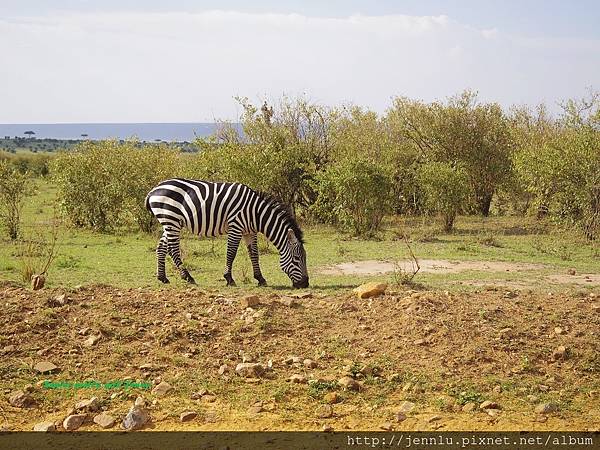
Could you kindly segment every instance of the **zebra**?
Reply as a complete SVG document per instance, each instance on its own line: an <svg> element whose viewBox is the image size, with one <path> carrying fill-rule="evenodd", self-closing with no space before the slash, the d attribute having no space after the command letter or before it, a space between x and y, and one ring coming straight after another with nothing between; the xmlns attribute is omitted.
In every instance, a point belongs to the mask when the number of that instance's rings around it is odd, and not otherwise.
<svg viewBox="0 0 600 450"><path fill-rule="evenodd" d="M227 253L224 277L228 286L236 286L232 273L232 267L241 240L243 239L249 253L253 270L253 275L259 286L267 286L266 281L261 272L257 242L257 232L263 233L274 245L280 253L280 267L291 280L294 288L305 288L309 286L309 279L302 231L288 208L269 195L255 190L242 183L214 182L181 178L173 178L161 182L148 193L145 200L146 207L157 219L164 230L156 248L157 268L157 279L163 283L169 283L165 269L165 261L167 253L171 257L182 278L192 284L197 283L183 264L180 252L180 233L184 227L194 234L203 237L212 237L227 234Z"/></svg>

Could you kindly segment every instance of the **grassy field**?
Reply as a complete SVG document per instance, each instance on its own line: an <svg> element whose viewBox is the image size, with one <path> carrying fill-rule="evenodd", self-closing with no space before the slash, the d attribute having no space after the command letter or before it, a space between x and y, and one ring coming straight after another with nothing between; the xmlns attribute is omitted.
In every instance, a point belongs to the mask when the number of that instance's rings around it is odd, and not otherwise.
<svg viewBox="0 0 600 450"><path fill-rule="evenodd" d="M227 288L222 277L226 251L224 239L200 240L188 235L183 241L184 260L199 284L189 287L168 267L171 284L164 286L154 279L156 236L125 232L102 234L59 225L58 253L44 290L33 292L21 278L23 257L29 247L3 239L0 249L0 300L4 306L0 326L0 388L7 394L0 401L3 428L29 431L35 423L50 420L60 425L77 401L97 395L100 407L120 422L139 395L145 398L152 420L147 429L289 430L352 429L444 430L595 429L600 421L600 358L596 348L600 326L600 254L597 247L569 232L530 218L459 218L454 234L442 234L432 219L389 219L377 240L359 240L322 226L304 226L312 287L301 292L291 290L288 278L278 269L278 256L262 241L261 265L270 287L256 288L246 250L241 248L233 271L239 287ZM51 234L55 189L41 181L36 195L28 199L23 218L25 240L45 242ZM164 396L142 389L55 390L42 388L43 381L130 380L154 385L166 380L173 389ZM337 273L337 264L352 262L361 269L374 262L398 262L410 260L404 234L424 268L409 284L402 284L403 273ZM366 300L357 299L351 289L365 281L381 281L389 283L385 296ZM259 377L239 377L233 369L244 360L262 364L266 371ZM7 397L18 389L29 391L35 405L27 409L12 405ZM39 373L34 366L44 360L59 366L54 374ZM242 298L256 293L260 304L245 309ZM344 388L340 380L348 375L358 383L357 390ZM198 413L194 420L182 423L179 416L184 410ZM99 411L91 412L82 429L100 429L89 419ZM536 411L547 403L552 411ZM480 408L485 400L494 403L488 408Z"/></svg>

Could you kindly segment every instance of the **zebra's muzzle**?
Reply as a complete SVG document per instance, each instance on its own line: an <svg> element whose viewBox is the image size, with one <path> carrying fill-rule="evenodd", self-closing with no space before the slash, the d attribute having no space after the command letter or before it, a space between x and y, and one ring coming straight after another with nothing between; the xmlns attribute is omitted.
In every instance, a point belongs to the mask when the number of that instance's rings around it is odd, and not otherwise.
<svg viewBox="0 0 600 450"><path fill-rule="evenodd" d="M300 280L301 281L295 282L293 282L293 287L296 288L305 288L309 287L309 278L307 277L305 277Z"/></svg>

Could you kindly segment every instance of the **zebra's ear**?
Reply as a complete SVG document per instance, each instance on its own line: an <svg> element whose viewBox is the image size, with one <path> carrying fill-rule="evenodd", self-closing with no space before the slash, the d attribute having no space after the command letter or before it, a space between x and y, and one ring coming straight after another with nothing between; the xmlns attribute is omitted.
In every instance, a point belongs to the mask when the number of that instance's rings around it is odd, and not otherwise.
<svg viewBox="0 0 600 450"><path fill-rule="evenodd" d="M290 230L292 229L288 230L287 235L289 242L293 243L297 243L298 240L297 239L293 231L294 230Z"/></svg>

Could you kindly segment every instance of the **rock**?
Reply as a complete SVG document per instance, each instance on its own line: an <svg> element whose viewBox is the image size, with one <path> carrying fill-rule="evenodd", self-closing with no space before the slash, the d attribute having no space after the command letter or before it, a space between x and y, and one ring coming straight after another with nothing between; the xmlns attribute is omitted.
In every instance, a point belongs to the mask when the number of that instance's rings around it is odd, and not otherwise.
<svg viewBox="0 0 600 450"><path fill-rule="evenodd" d="M305 359L303 362L303 363L306 368L313 369L317 368L318 365L317 362L311 359Z"/></svg>
<svg viewBox="0 0 600 450"><path fill-rule="evenodd" d="M442 419L442 417L438 415L433 415L435 416L432 416L427 419L426 418L426 422L431 423L438 421Z"/></svg>
<svg viewBox="0 0 600 450"><path fill-rule="evenodd" d="M334 427L328 424L322 426L322 430L325 432L332 432L334 431Z"/></svg>
<svg viewBox="0 0 600 450"><path fill-rule="evenodd" d="M290 307L294 307L298 305L298 303L297 299L290 297L283 297L279 299L278 298L277 302L285 306Z"/></svg>
<svg viewBox="0 0 600 450"><path fill-rule="evenodd" d="M370 282L361 285L352 291L357 294L358 298L363 299L379 296L384 294L387 287L387 283Z"/></svg>
<svg viewBox="0 0 600 450"><path fill-rule="evenodd" d="M191 320L194 318L193 314L190 312L189 312L185 314L186 319Z"/></svg>
<svg viewBox="0 0 600 450"><path fill-rule="evenodd" d="M8 398L9 404L15 407L22 408L27 408L35 406L35 400L27 393L21 390L18 390L11 393Z"/></svg>
<svg viewBox="0 0 600 450"><path fill-rule="evenodd" d="M114 417L104 411L93 418L93 422L97 424L102 428L109 428L113 427L116 421Z"/></svg>
<svg viewBox="0 0 600 450"><path fill-rule="evenodd" d="M44 422L41 422L34 425L33 430L34 431L48 432L56 430L56 426L54 422L48 421Z"/></svg>
<svg viewBox="0 0 600 450"><path fill-rule="evenodd" d="M496 417L499 413L500 415L501 411L500 409L490 408L491 409L486 409L485 412L491 417Z"/></svg>
<svg viewBox="0 0 600 450"><path fill-rule="evenodd" d="M245 354L244 356L243 354L242 361L244 363L251 363L256 362L255 358L251 355L249 354Z"/></svg>
<svg viewBox="0 0 600 450"><path fill-rule="evenodd" d="M162 396L166 395L168 393L173 389L171 385L168 383L164 381L162 381L152 389L151 393L155 395Z"/></svg>
<svg viewBox="0 0 600 450"><path fill-rule="evenodd" d="M34 366L34 370L35 370L40 373L44 374L51 373L59 371L59 368L54 364L48 361L43 361L38 363Z"/></svg>
<svg viewBox="0 0 600 450"><path fill-rule="evenodd" d="M539 399L537 396L533 395L527 395L527 400L532 403L534 403L538 401Z"/></svg>
<svg viewBox="0 0 600 450"><path fill-rule="evenodd" d="M567 273L570 275L574 276L578 273L577 272L575 268L572 268L568 269Z"/></svg>
<svg viewBox="0 0 600 450"><path fill-rule="evenodd" d="M262 404L256 404L248 408L248 414L253 415L259 414L264 411Z"/></svg>
<svg viewBox="0 0 600 450"><path fill-rule="evenodd" d="M322 405L317 409L316 414L317 412L317 417L322 418L329 418L333 416L333 409L331 405L325 404L327 405Z"/></svg>
<svg viewBox="0 0 600 450"><path fill-rule="evenodd" d="M391 431L393 430L393 426L390 422L386 422L379 427L382 430L387 431Z"/></svg>
<svg viewBox="0 0 600 450"><path fill-rule="evenodd" d="M558 335L562 335L564 332L564 330L560 327L555 327L554 329L554 333Z"/></svg>
<svg viewBox="0 0 600 450"><path fill-rule="evenodd" d="M257 378L261 376L264 372L264 367L259 363L239 363L236 367L235 372L240 376L248 378Z"/></svg>
<svg viewBox="0 0 600 450"><path fill-rule="evenodd" d="M258 296L254 295L247 295L240 300L240 304L244 309L249 307L253 307L258 305L260 304L260 300Z"/></svg>
<svg viewBox="0 0 600 450"><path fill-rule="evenodd" d="M140 407L144 407L146 406L146 402L144 398L142 396L138 396L135 400L134 405Z"/></svg>
<svg viewBox="0 0 600 450"><path fill-rule="evenodd" d="M225 364L224 364L220 366L218 372L219 375L223 375L227 373L229 371L229 367Z"/></svg>
<svg viewBox="0 0 600 450"><path fill-rule="evenodd" d="M562 359L566 359L568 352L568 351L566 347L561 345L555 349L552 355L553 359L557 360Z"/></svg>
<svg viewBox="0 0 600 450"><path fill-rule="evenodd" d="M99 334L97 335L92 335L88 337L89 338L85 340L83 344L86 347L91 347L95 345L100 341L101 337L101 335Z"/></svg>
<svg viewBox="0 0 600 450"><path fill-rule="evenodd" d="M559 408L557 404L550 402L546 403L544 403L539 405L535 408L535 412L539 414L547 414L555 412L557 412Z"/></svg>
<svg viewBox="0 0 600 450"><path fill-rule="evenodd" d="M406 413L410 412L411 411L415 408L416 405L413 403L409 401L403 401L399 406L399 412Z"/></svg>
<svg viewBox="0 0 600 450"><path fill-rule="evenodd" d="M304 376L297 374L292 374L294 375L290 376L288 380L293 383L301 384L305 384L306 383L306 379Z"/></svg>
<svg viewBox="0 0 600 450"><path fill-rule="evenodd" d="M323 397L324 401L329 404L335 404L341 402L342 400L341 396L336 392L332 392L325 394Z"/></svg>
<svg viewBox="0 0 600 450"><path fill-rule="evenodd" d="M63 422L63 428L68 431L77 430L84 423L87 418L87 414L72 414L65 418Z"/></svg>
<svg viewBox="0 0 600 450"><path fill-rule="evenodd" d="M479 406L480 409L500 409L500 405L494 402L490 401L483 401Z"/></svg>
<svg viewBox="0 0 600 450"><path fill-rule="evenodd" d="M123 420L122 424L124 428L128 430L132 430L141 429L145 425L151 420L150 416L148 412L145 408L137 406L132 406L127 414Z"/></svg>
<svg viewBox="0 0 600 450"><path fill-rule="evenodd" d="M12 345L7 345L2 349L2 353L10 353L15 351L16 350L16 346L11 344Z"/></svg>
<svg viewBox="0 0 600 450"><path fill-rule="evenodd" d="M196 418L198 414L194 411L185 411L180 414L180 422L187 422L192 420Z"/></svg>
<svg viewBox="0 0 600 450"><path fill-rule="evenodd" d="M502 387L500 385L496 385L493 389L493 392L497 394L503 393L502 392Z"/></svg>
<svg viewBox="0 0 600 450"><path fill-rule="evenodd" d="M475 411L475 410L477 406L474 402L469 402L464 405L463 404L461 411L469 413Z"/></svg>
<svg viewBox="0 0 600 450"><path fill-rule="evenodd" d="M405 420L406 420L407 417L405 413L400 411L396 413L394 417L397 422L401 422Z"/></svg>
<svg viewBox="0 0 600 450"><path fill-rule="evenodd" d="M78 410L97 411L99 408L98 397L92 397L91 399L87 400L83 400L79 402L75 405L75 410L80 411Z"/></svg>
<svg viewBox="0 0 600 450"><path fill-rule="evenodd" d="M338 380L338 384L347 390L357 391L360 389L360 385L352 378L348 376L345 376Z"/></svg>

